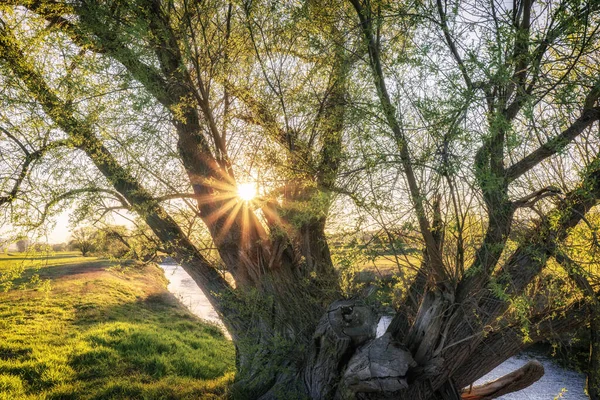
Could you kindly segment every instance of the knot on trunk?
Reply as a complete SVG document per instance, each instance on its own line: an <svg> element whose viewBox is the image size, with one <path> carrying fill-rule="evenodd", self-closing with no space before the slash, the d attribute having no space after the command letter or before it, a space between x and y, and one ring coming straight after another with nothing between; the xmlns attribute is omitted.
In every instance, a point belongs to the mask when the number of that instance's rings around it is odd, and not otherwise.
<svg viewBox="0 0 600 400"><path fill-rule="evenodd" d="M332 303L319 322L314 335L314 346L306 370L305 379L311 398L316 399L330 399L337 388L341 371L358 346L375 337L377 320L376 315L370 307L357 300L342 300Z"/></svg>
<svg viewBox="0 0 600 400"><path fill-rule="evenodd" d="M375 336L377 319L376 316L370 307L360 302L352 300L340 300L331 304L325 316L326 321L321 320L315 336L320 336L321 328L327 329L329 326L334 334L340 339L350 339L354 345L358 345Z"/></svg>
<svg viewBox="0 0 600 400"><path fill-rule="evenodd" d="M394 392L408 387L406 376L409 369L417 365L410 352L399 342L393 339L391 333L387 333L382 336L370 342L357 351L350 360L343 377L343 386L350 392Z"/></svg>

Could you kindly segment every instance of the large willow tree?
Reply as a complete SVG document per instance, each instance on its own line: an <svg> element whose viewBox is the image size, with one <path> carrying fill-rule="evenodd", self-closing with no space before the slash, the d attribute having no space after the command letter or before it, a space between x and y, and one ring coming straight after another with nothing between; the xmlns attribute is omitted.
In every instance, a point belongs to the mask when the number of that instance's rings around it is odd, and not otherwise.
<svg viewBox="0 0 600 400"><path fill-rule="evenodd" d="M571 229L582 222L600 199L600 147L593 128L600 117L599 2L564 0L554 2L474 0L408 2L382 1L222 1L216 0L50 1L2 0L0 12L2 205L15 224L36 225L73 198L85 199L88 208L126 209L143 219L161 245L196 281L222 318L236 345L238 370L233 392L235 398L298 398L422 399L491 398L525 387L544 373L535 362L494 385L461 390L530 344L585 325L600 326L594 281L568 247ZM422 254L417 274L402 273L407 284L403 301L385 334L376 338L377 312L357 295L345 299L324 231L335 199L352 199L359 210L415 228ZM576 300L533 306L524 296L551 260L561 266L577 287ZM251 178L262 184L260 200L242 201L236 187ZM594 341L589 388L592 398L599 398L598 347Z"/></svg>

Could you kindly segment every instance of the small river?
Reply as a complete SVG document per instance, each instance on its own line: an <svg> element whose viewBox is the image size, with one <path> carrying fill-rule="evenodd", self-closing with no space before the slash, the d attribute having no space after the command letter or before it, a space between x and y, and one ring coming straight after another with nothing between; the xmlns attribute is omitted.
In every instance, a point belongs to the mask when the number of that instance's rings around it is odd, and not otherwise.
<svg viewBox="0 0 600 400"><path fill-rule="evenodd" d="M202 319L222 326L221 320L216 312L198 286L193 280L190 275L175 263L164 263L159 265L164 271L165 275L169 282L167 288L178 300L194 314Z"/></svg>
<svg viewBox="0 0 600 400"><path fill-rule="evenodd" d="M475 383L479 384L494 380L519 368L532 359L538 360L545 367L545 374L538 382L521 391L500 397L503 400L586 400L590 398L584 393L585 381L585 375L574 371L563 368L551 359L542 353L532 351L528 351L507 360L491 372ZM184 270L174 263L164 263L160 265L169 281L168 290L172 293L193 313L200 318L219 325L225 330L217 314L194 281ZM378 328L378 335L383 333L389 320L383 317Z"/></svg>

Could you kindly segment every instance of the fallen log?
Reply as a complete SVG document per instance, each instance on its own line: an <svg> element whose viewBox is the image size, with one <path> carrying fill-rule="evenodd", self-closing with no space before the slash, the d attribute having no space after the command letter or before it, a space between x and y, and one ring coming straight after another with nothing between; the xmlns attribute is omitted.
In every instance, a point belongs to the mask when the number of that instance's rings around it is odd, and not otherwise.
<svg viewBox="0 0 600 400"><path fill-rule="evenodd" d="M520 368L496 380L474 387L464 388L461 392L461 399L466 400L490 400L495 399L503 395L521 390L529 386L539 380L544 375L544 367L538 361L532 360Z"/></svg>

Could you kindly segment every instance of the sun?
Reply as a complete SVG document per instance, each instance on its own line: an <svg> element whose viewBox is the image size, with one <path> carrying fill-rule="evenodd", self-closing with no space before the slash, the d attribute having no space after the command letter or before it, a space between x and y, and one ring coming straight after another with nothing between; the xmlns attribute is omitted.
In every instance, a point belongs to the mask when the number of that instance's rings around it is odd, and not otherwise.
<svg viewBox="0 0 600 400"><path fill-rule="evenodd" d="M256 195L256 187L254 183L243 183L238 185L237 189L238 195L242 200L247 201L251 201Z"/></svg>

